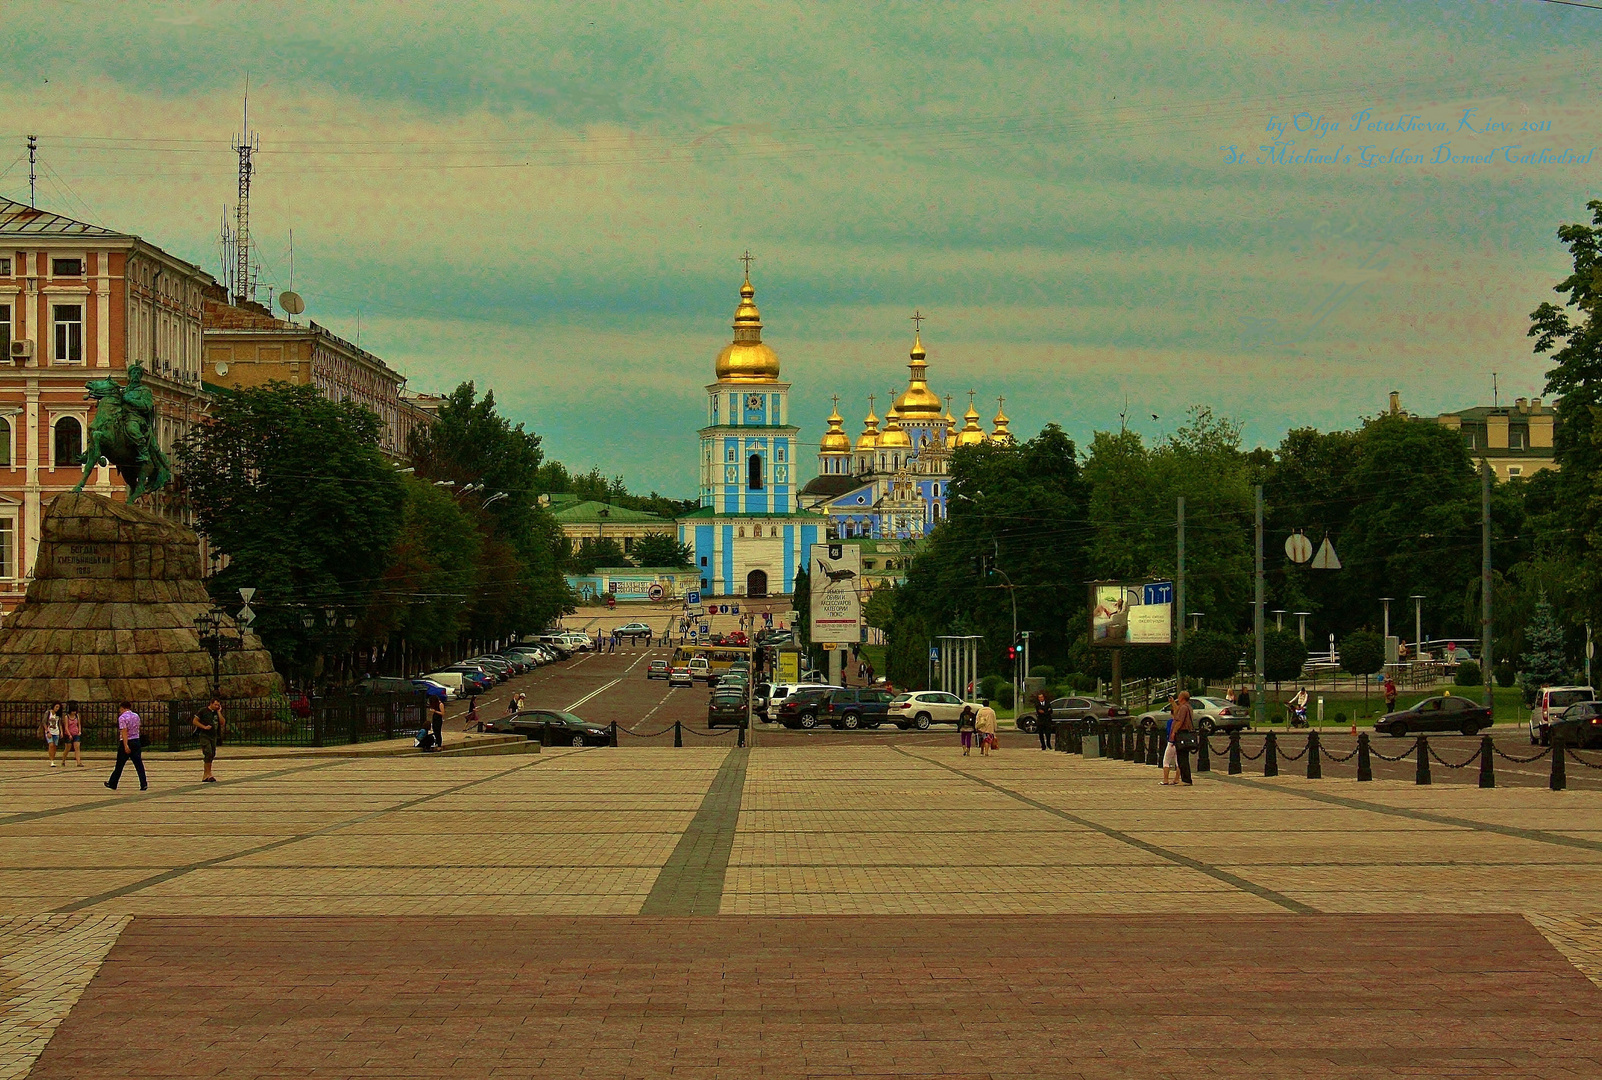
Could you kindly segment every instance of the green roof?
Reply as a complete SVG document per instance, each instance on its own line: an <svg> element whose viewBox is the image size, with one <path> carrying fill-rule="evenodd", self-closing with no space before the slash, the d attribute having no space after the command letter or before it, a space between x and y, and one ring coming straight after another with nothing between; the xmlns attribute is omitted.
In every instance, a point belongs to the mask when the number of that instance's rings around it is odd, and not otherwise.
<svg viewBox="0 0 1602 1080"><path fill-rule="evenodd" d="M560 524L659 524L665 526L671 525L670 519L646 512L633 510L612 504L589 500L558 504L553 496L550 511L553 518Z"/></svg>

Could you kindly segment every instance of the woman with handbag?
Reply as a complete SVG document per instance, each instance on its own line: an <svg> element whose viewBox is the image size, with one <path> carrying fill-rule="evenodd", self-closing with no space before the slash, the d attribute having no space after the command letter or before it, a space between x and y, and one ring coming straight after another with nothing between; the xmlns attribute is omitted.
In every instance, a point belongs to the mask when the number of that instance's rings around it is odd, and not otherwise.
<svg viewBox="0 0 1602 1080"><path fill-rule="evenodd" d="M1189 691L1182 691L1172 708L1163 760L1163 786L1174 786L1182 782L1188 786L1192 783L1189 765L1189 755L1194 739L1194 720ZM1170 781L1170 770L1177 770L1178 778Z"/></svg>

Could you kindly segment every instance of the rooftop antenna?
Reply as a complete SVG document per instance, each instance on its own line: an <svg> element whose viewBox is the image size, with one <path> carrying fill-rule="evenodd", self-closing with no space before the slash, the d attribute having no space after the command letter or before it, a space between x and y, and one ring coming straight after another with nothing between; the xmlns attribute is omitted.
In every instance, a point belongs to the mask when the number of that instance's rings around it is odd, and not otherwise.
<svg viewBox="0 0 1602 1080"><path fill-rule="evenodd" d="M234 261L233 254L232 237L228 222L228 209L225 205L220 216L220 225L221 269L222 283L230 296L235 295L233 276Z"/></svg>
<svg viewBox="0 0 1602 1080"><path fill-rule="evenodd" d="M249 224L249 196L253 167L252 154L260 148L260 136L251 132L248 120L248 74L245 85L243 127L240 137L232 144L239 157L238 188L238 201L235 209L233 290L239 300L254 300L255 286L250 259Z"/></svg>
<svg viewBox="0 0 1602 1080"><path fill-rule="evenodd" d="M30 133L27 137L27 143L29 163L30 208L36 208L36 177L37 147L38 143L37 136Z"/></svg>
<svg viewBox="0 0 1602 1080"><path fill-rule="evenodd" d="M1499 407L1499 398L1498 373L1493 371L1493 408Z"/></svg>

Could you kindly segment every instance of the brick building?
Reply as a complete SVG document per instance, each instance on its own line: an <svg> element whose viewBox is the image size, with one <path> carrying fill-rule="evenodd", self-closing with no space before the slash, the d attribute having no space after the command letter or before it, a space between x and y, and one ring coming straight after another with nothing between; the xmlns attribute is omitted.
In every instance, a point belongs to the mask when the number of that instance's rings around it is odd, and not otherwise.
<svg viewBox="0 0 1602 1080"><path fill-rule="evenodd" d="M83 470L79 463L93 407L83 390L89 378L125 378L130 363L141 363L156 405L155 432L161 448L171 458L174 445L207 411L208 398L201 383L203 294L214 280L199 268L138 237L0 198L0 608L9 611L20 602L37 550L43 513L54 496L75 486ZM162 516L193 526L192 516L171 491L155 493L143 505ZM126 487L113 467L96 468L86 489L112 497L125 498Z"/></svg>
<svg viewBox="0 0 1602 1080"><path fill-rule="evenodd" d="M203 317L206 383L225 389L244 389L262 386L273 381L313 385L332 401L352 401L373 411L382 421L381 448L396 458L405 456L413 429L431 419L427 410L402 394L405 378L376 356L313 322L298 324L276 318L265 306L252 301L230 302L221 287L215 287L204 298Z"/></svg>

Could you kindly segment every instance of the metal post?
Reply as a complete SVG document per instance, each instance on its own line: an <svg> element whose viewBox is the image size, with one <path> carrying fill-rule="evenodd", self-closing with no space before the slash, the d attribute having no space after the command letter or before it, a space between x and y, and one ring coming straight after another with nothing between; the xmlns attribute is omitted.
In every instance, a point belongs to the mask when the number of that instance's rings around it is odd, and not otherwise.
<svg viewBox="0 0 1602 1080"><path fill-rule="evenodd" d="M1491 523L1490 512L1491 474L1488 462L1482 461L1482 562L1481 661L1484 705L1494 713L1494 683L1491 673L1493 661L1492 637L1493 633Z"/></svg>
<svg viewBox="0 0 1602 1080"><path fill-rule="evenodd" d="M1175 582L1175 608L1177 619L1175 639L1176 681L1183 688L1183 676L1182 665L1179 658L1182 654L1186 632L1185 547L1185 499L1180 495L1177 499L1177 567Z"/></svg>
<svg viewBox="0 0 1602 1080"><path fill-rule="evenodd" d="M1255 659L1255 686L1253 700L1253 724L1259 726L1266 724L1266 683L1264 675L1265 656L1264 633L1264 537L1263 514L1263 488L1259 484L1255 489L1255 592L1254 615Z"/></svg>
<svg viewBox="0 0 1602 1080"><path fill-rule="evenodd" d="M1309 731L1308 740L1306 779L1321 779L1321 765L1320 754L1321 750L1318 730Z"/></svg>
<svg viewBox="0 0 1602 1080"><path fill-rule="evenodd" d="M1494 761L1494 744L1491 736L1487 734L1482 736L1481 751L1481 764L1479 778L1479 788L1495 788Z"/></svg>
<svg viewBox="0 0 1602 1080"><path fill-rule="evenodd" d="M1277 737L1275 731L1269 731L1265 737L1265 744L1263 754L1263 774L1266 778L1279 775Z"/></svg>
<svg viewBox="0 0 1602 1080"><path fill-rule="evenodd" d="M1421 735L1416 737L1415 749L1416 753L1416 769L1415 784L1420 785L1428 785L1432 784L1427 737Z"/></svg>

